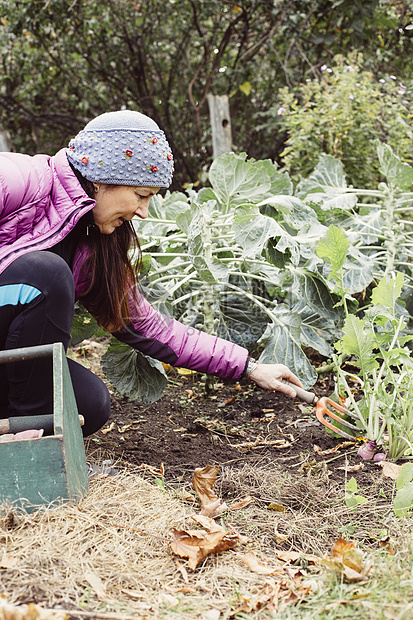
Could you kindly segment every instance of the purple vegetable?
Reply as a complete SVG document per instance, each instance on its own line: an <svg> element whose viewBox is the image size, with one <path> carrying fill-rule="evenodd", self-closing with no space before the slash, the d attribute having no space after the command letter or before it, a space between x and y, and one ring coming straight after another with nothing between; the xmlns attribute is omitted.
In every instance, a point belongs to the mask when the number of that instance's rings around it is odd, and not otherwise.
<svg viewBox="0 0 413 620"><path fill-rule="evenodd" d="M361 446L358 451L357 454L366 460L370 460L373 459L375 451L376 444L376 440L367 440L366 443Z"/></svg>
<svg viewBox="0 0 413 620"><path fill-rule="evenodd" d="M386 460L386 454L381 452L382 453L376 453L373 458L374 461L379 462L385 460Z"/></svg>

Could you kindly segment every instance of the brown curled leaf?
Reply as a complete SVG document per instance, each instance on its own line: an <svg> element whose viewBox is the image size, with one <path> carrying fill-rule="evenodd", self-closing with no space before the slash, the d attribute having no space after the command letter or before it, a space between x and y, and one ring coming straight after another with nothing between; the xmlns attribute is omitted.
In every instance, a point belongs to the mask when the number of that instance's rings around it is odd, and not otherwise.
<svg viewBox="0 0 413 620"><path fill-rule="evenodd" d="M202 560L209 555L218 553L233 548L237 545L237 541L229 539L225 531L205 532L201 530L191 531L181 531L174 529L173 534L174 540L168 544L173 552L181 557L188 558L188 564L190 568L194 569L198 564Z"/></svg>

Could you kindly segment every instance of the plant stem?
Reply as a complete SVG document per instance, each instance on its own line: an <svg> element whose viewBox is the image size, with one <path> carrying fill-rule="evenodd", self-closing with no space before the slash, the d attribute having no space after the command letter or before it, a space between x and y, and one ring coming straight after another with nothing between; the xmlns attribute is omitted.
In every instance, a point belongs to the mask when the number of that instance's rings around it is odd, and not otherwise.
<svg viewBox="0 0 413 620"><path fill-rule="evenodd" d="M356 188L346 188L346 192L344 193L369 196L373 196L383 198L384 194L384 193L379 190L356 189L354 189Z"/></svg>
<svg viewBox="0 0 413 620"><path fill-rule="evenodd" d="M327 373L335 369L337 364L333 361L331 362L323 365L316 368L315 369L316 373L318 374L322 374ZM337 363L341 366L350 356L347 354L343 352L337 358Z"/></svg>
<svg viewBox="0 0 413 620"><path fill-rule="evenodd" d="M367 438L371 439L378 440L382 433L379 434L379 415L375 411L376 401L376 397L383 374L386 367L386 360L384 360L376 377L373 387L373 391L369 405L368 415L369 419L369 434L371 431L375 434ZM395 333L387 351L391 351L394 347L397 341L399 334L404 322L403 317L400 317ZM381 431L384 431L383 426Z"/></svg>

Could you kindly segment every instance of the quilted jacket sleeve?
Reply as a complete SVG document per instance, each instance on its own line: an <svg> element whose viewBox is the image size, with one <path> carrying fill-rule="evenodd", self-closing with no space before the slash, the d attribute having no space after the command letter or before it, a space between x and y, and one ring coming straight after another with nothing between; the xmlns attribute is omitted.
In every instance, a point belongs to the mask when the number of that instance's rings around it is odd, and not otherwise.
<svg viewBox="0 0 413 620"><path fill-rule="evenodd" d="M214 375L223 378L239 379L243 373L248 359L248 351L242 347L220 338L208 334L185 325L176 320L169 318L155 310L148 301L139 294L137 311L129 327L114 334L118 339L154 358L174 365Z"/></svg>
<svg viewBox="0 0 413 620"><path fill-rule="evenodd" d="M136 304L131 294L129 304L131 308L132 320L131 324L121 331L115 332L114 336L121 341L144 353L155 359L177 366L216 375L221 378L239 379L244 372L248 358L248 350L223 339L215 337L185 325L160 313L138 292ZM73 267L73 272L76 288L76 298L80 298L87 288L87 275L83 268L87 255L87 250L85 246L79 248L76 254Z"/></svg>

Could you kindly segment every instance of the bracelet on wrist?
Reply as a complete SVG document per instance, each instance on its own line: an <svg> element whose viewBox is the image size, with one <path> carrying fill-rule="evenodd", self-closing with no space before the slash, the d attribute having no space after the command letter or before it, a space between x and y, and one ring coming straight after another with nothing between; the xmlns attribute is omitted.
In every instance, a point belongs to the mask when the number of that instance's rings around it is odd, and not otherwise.
<svg viewBox="0 0 413 620"><path fill-rule="evenodd" d="M246 372L246 376L249 377L252 372L257 368L258 364L258 363L255 359L250 357L248 361Z"/></svg>

